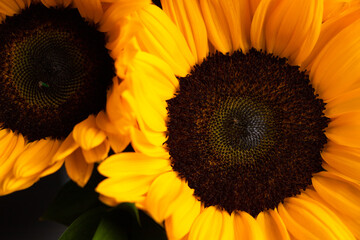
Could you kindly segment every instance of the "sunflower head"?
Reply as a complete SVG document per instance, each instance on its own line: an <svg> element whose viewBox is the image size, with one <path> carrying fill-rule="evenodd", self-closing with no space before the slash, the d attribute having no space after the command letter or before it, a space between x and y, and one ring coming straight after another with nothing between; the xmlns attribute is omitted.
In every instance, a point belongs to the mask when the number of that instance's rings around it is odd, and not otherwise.
<svg viewBox="0 0 360 240"><path fill-rule="evenodd" d="M38 140L48 137L55 139L63 139L69 134L75 125L85 119L91 114L95 114L105 107L107 90L114 75L114 62L105 46L105 35L96 30L97 26L84 20L76 9L68 8L48 8L40 4L34 4L17 15L7 18L0 26L1 55L0 66L1 71L0 82L0 105L4 107L0 114L0 121L3 127L22 134L30 141Z"/></svg>
<svg viewBox="0 0 360 240"><path fill-rule="evenodd" d="M216 206L229 212L238 211L245 211L255 216L260 212L275 207L286 198L294 196L311 184L311 175L322 170L320 153L327 140L324 131L329 121L323 114L325 103L316 96L307 75L297 67L289 65L286 60L252 49L246 54L236 50L231 56L218 53L209 56L202 64L195 66L188 76L179 79L180 87L173 98L168 101L167 145L173 169L195 190L195 195L201 199L205 206Z"/></svg>

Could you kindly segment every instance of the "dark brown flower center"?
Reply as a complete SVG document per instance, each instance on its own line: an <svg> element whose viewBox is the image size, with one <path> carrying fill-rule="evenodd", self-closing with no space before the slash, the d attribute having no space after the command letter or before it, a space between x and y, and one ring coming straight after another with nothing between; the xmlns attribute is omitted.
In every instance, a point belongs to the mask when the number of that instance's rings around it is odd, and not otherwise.
<svg viewBox="0 0 360 240"><path fill-rule="evenodd" d="M1 43L0 50L0 105L3 109L0 114L0 122L3 128L8 128L23 135L30 141L38 140L46 137L57 138L64 138L70 133L74 125L85 119L91 114L95 114L105 107L107 89L114 75L114 64L105 47L105 35L97 30L97 26L84 20L76 9L66 8L47 8L40 4L35 4L12 17L8 17L0 26L0 39Z"/></svg>
<svg viewBox="0 0 360 240"><path fill-rule="evenodd" d="M195 190L195 194L205 206L216 206L229 212L240 210L255 216L261 211L275 207L287 197L294 196L311 184L312 174L321 171L322 159L320 153L327 140L324 131L329 121L323 114L325 104L316 96L307 76L304 72L300 72L298 67L289 65L286 60L253 49L247 54L237 51L231 55L215 54L208 57L201 65L197 65L186 78L179 78L180 88L174 97L168 101L168 139L166 143L170 154L173 169Z"/></svg>

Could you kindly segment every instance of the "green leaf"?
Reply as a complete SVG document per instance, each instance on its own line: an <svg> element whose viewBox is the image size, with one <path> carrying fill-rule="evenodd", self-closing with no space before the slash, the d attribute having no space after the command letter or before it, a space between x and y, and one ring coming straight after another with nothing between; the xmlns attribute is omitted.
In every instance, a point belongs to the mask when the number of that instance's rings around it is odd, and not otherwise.
<svg viewBox="0 0 360 240"><path fill-rule="evenodd" d="M124 203L112 209L105 215L103 217L94 235L93 240L160 240L165 240L167 239L165 230L150 217L142 211L138 211L134 204L128 203Z"/></svg>
<svg viewBox="0 0 360 240"><path fill-rule="evenodd" d="M126 218L121 219L116 216L112 215L108 215L108 216L103 217L92 239L95 240L129 240L128 235L128 222L126 222Z"/></svg>
<svg viewBox="0 0 360 240"><path fill-rule="evenodd" d="M100 206L100 207L95 208L86 212L76 219L67 229L60 237L59 240L88 240L92 238L96 230L97 229L102 217L106 213L106 209L108 209L104 206Z"/></svg>
<svg viewBox="0 0 360 240"><path fill-rule="evenodd" d="M68 181L63 187L40 219L43 220L51 220L68 226L77 218L82 214L88 210L95 207L103 205L99 200L98 197L99 194L94 191L95 188L98 184L104 177L100 175L97 171L95 167L91 177L89 181L86 186L82 188L72 181Z"/></svg>
<svg viewBox="0 0 360 240"><path fill-rule="evenodd" d="M129 236L131 231L139 228L140 219L138 210L133 203L122 203L116 207L111 209L102 219L94 235L93 240L129 240Z"/></svg>
<svg viewBox="0 0 360 240"><path fill-rule="evenodd" d="M49 207L40 219L52 220L66 225L70 225L76 218L89 209L94 207L100 205L98 198L98 194L94 191L88 187L83 188L79 187L76 183L70 181L65 184Z"/></svg>
<svg viewBox="0 0 360 240"><path fill-rule="evenodd" d="M136 220L136 222L139 226L140 225L140 221L139 212L134 203L123 203L112 209L112 211L119 212L124 212L128 213L131 220Z"/></svg>
<svg viewBox="0 0 360 240"><path fill-rule="evenodd" d="M139 211L139 215L141 224L141 226L138 226L132 230L132 234L130 239L139 240L144 240L142 239L151 240L166 240L167 238L164 228L157 223L150 217L145 213L143 211Z"/></svg>

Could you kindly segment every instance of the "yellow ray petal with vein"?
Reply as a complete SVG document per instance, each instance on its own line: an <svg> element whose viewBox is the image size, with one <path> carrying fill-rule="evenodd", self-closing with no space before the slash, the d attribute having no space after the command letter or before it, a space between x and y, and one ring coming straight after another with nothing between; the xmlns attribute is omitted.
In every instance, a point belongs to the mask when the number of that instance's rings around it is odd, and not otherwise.
<svg viewBox="0 0 360 240"><path fill-rule="evenodd" d="M156 158L152 158L143 154L130 152L125 152L117 154L111 156L101 163L98 168L99 171L102 175L110 177L114 177L135 176L141 178L141 176L153 175L155 176L166 172L171 170L170 161L167 159Z"/></svg>
<svg viewBox="0 0 360 240"><path fill-rule="evenodd" d="M360 31L360 20L357 20L341 30L335 37L328 41L328 43L321 51L313 61L310 69L310 77L313 86L322 99L326 101L326 102L340 95L348 92L360 87L359 75L360 71L360 36L356 33Z"/></svg>
<svg viewBox="0 0 360 240"><path fill-rule="evenodd" d="M299 199L304 200L304 202L309 202L321 208L320 212L317 212L316 217L318 217L322 222L326 224L330 227L332 232L337 236L337 239L355 239L353 235L349 229L344 223L340 217L323 201L319 201L320 196L314 199L315 198L308 197L312 194L306 194L306 192L316 192L312 189L307 189L307 190L296 197ZM328 216L322 216L321 212L324 211ZM311 208L308 209L311 210Z"/></svg>
<svg viewBox="0 0 360 240"><path fill-rule="evenodd" d="M223 53L232 52L233 48L232 47L230 31L230 27L227 23L225 13L221 8L220 1L214 0L200 0L200 4L202 13L207 30L209 39L213 46L219 51Z"/></svg>
<svg viewBox="0 0 360 240"><path fill-rule="evenodd" d="M154 180L149 189L145 202L145 207L147 210L155 220L160 223L170 216L178 206L173 203L178 197L182 190L182 184L181 180L177 178L176 174L172 171L162 174Z"/></svg>
<svg viewBox="0 0 360 240"><path fill-rule="evenodd" d="M21 9L19 7L15 2L10 0L11 1L0 1L0 12L8 16L12 16L17 13L19 13Z"/></svg>
<svg viewBox="0 0 360 240"><path fill-rule="evenodd" d="M78 10L82 16L82 17L95 23L98 23L103 15L103 11L100 0L73 0Z"/></svg>
<svg viewBox="0 0 360 240"><path fill-rule="evenodd" d="M2 129L1 131L0 129L0 179L4 179L7 174L11 171L15 163L16 158L24 151L25 147L25 141L22 135L19 135L15 134L11 131L6 129Z"/></svg>
<svg viewBox="0 0 360 240"><path fill-rule="evenodd" d="M111 123L109 119L107 114L106 114L102 111L97 115L96 119L96 123L104 132L105 130L108 140L108 141L112 149L116 153L123 151L129 144L130 142L130 129L132 126L132 120L124 119L126 118L121 119L115 123Z"/></svg>
<svg viewBox="0 0 360 240"><path fill-rule="evenodd" d="M155 157L167 159L170 157L165 145L163 146L158 146L151 143L149 141L145 136L144 133L135 128L131 128L131 135L132 145L136 153L137 152L142 153L152 157Z"/></svg>
<svg viewBox="0 0 360 240"><path fill-rule="evenodd" d="M100 31L105 32L107 32L111 30L116 24L119 20L121 18L127 17L129 15L135 11L140 9L151 3L151 0L134 0L130 1L122 0L102 0L102 2L114 2L104 13L100 23Z"/></svg>
<svg viewBox="0 0 360 240"><path fill-rule="evenodd" d="M334 118L342 114L346 113L355 112L359 112L360 110L360 88L359 88L352 91L351 91L339 96L332 99L327 102L326 105L325 115L330 118Z"/></svg>
<svg viewBox="0 0 360 240"><path fill-rule="evenodd" d="M332 173L326 172L321 172L316 174L312 179L313 185L315 189L322 198L330 205L336 209L351 217L355 219L360 219L360 208L359 204L360 200L360 183L351 182L339 176Z"/></svg>
<svg viewBox="0 0 360 240"><path fill-rule="evenodd" d="M208 41L206 28L203 17L202 17L198 0L192 0L188 1L184 0L166 0L162 2L162 8L172 20L178 27L183 34L193 55L196 59L196 63L201 63L206 56L207 56L209 51L208 46Z"/></svg>
<svg viewBox="0 0 360 240"><path fill-rule="evenodd" d="M64 6L65 7L69 6L73 1L74 0L41 0L41 1L45 6L49 8L52 7Z"/></svg>
<svg viewBox="0 0 360 240"><path fill-rule="evenodd" d="M91 114L88 118L81 122L76 125L75 126L73 130L72 135L74 139L83 149L88 150L89 150L98 146L105 141L106 137L106 135L96 124L95 116Z"/></svg>
<svg viewBox="0 0 360 240"><path fill-rule="evenodd" d="M339 145L331 141L329 141L324 149L321 154L324 161L337 171L355 180L360 181L360 148L355 148L347 147Z"/></svg>
<svg viewBox="0 0 360 240"><path fill-rule="evenodd" d="M212 207L207 207L195 220L191 228L188 240L200 240L217 239L221 239L221 230L223 223L222 212L216 209L216 207L210 206Z"/></svg>
<svg viewBox="0 0 360 240"><path fill-rule="evenodd" d="M12 176L14 175L10 175L5 179L4 179L0 186L0 193L3 195L9 194L15 191L19 191L20 190L25 189L31 186L36 182L39 180L39 176L32 176L24 178L19 178Z"/></svg>
<svg viewBox="0 0 360 240"><path fill-rule="evenodd" d="M310 53L316 42L319 36L322 22L323 2L322 0L310 1L294 0L286 0L278 1L264 0L266 1L261 1L255 13L251 29L251 38L253 46L259 50L261 49L279 56L288 58L291 64L299 65Z"/></svg>
<svg viewBox="0 0 360 240"><path fill-rule="evenodd" d="M331 120L327 129L325 133L328 138L332 141L340 145L351 147L360 148L360 141L358 141L360 134L360 112L355 112L351 113L343 114Z"/></svg>
<svg viewBox="0 0 360 240"><path fill-rule="evenodd" d="M170 217L165 220L165 227L168 235L170 239L181 239L187 236L190 230L192 225L197 217L200 215L201 209L201 202L196 199L193 195L194 190L190 189L187 184L183 182L183 186L180 194L177 198L172 204L172 208L174 208L174 211Z"/></svg>
<svg viewBox="0 0 360 240"><path fill-rule="evenodd" d="M336 16L327 21L322 24L321 31L319 38L313 50L307 59L302 63L301 67L304 69L310 69L314 60L325 46L329 43L329 41L342 31L343 29L351 24L357 20L360 13L360 3L358 6L354 6L348 9L343 12L338 12ZM324 8L326 8L329 2L336 2L339 4L345 4L345 1L331 0L326 0L325 3Z"/></svg>
<svg viewBox="0 0 360 240"><path fill-rule="evenodd" d="M286 200L284 204L279 204L279 213L283 220L288 230L295 238L300 239L353 239L349 231L336 216L336 215L323 205L312 201L291 197Z"/></svg>
<svg viewBox="0 0 360 240"><path fill-rule="evenodd" d="M110 149L110 145L108 141L106 140L98 146L95 147L89 150L82 149L82 153L87 163L93 163L98 162L105 159L108 155Z"/></svg>
<svg viewBox="0 0 360 240"><path fill-rule="evenodd" d="M251 16L252 19L256 11L259 4L260 4L261 0L249 0L249 3Z"/></svg>
<svg viewBox="0 0 360 240"><path fill-rule="evenodd" d="M355 219L344 214L343 214L341 210L340 211L334 208L330 205L323 199L322 199L316 191L312 189L307 189L302 196L303 197L307 197L319 202L328 208L337 215L340 219L352 233L355 237L356 239L360 239L360 227L359 229L360 223L360 219Z"/></svg>
<svg viewBox="0 0 360 240"><path fill-rule="evenodd" d="M54 156L53 158L53 162L55 162L63 159L74 152L75 150L79 148L79 144L74 140L72 133L71 134L70 133L66 139L65 137L65 139L60 146L57 152Z"/></svg>
<svg viewBox="0 0 360 240"><path fill-rule="evenodd" d="M325 22L331 20L340 14L344 11L346 11L347 8L351 6L351 0L324 0L324 12L323 21Z"/></svg>
<svg viewBox="0 0 360 240"><path fill-rule="evenodd" d="M131 87L131 91L135 99L136 109L138 112L140 118L144 119L144 123L151 129L158 132L166 132L166 125L165 121L167 117L167 111L166 109L167 105L166 100L172 98L178 85L178 82L168 65L159 58L153 55L144 52L140 52L135 56L131 65L132 66L128 73L129 80L132 84Z"/></svg>
<svg viewBox="0 0 360 240"><path fill-rule="evenodd" d="M256 219L268 240L290 240L290 238L285 225L283 222L276 209L275 210L269 209L269 210L261 212L259 214L256 218Z"/></svg>
<svg viewBox="0 0 360 240"><path fill-rule="evenodd" d="M64 162L65 161L59 161L57 162L56 162L51 165L46 169L42 172L41 171L40 177L42 177L52 174L57 171L61 168Z"/></svg>
<svg viewBox="0 0 360 240"><path fill-rule="evenodd" d="M41 174L42 171L49 167L52 163L52 158L60 146L61 142L57 140L44 139L34 142L28 143L25 149L19 157L17 158L13 168L14 176L17 177L29 177L36 174Z"/></svg>
<svg viewBox="0 0 360 240"><path fill-rule="evenodd" d="M266 239L266 236L265 236L263 231L258 223L252 216L247 213L243 211L240 212L235 214L234 219L235 239L254 240L262 240Z"/></svg>
<svg viewBox="0 0 360 240"><path fill-rule="evenodd" d="M108 93L106 109L106 114L102 112L98 114L96 119L97 125L103 129L104 131L116 134L123 135L123 136L128 134L130 128L135 125L135 114L133 110L134 109L135 101L133 96L129 91L129 86L128 81L124 80L119 84L117 80L114 79L113 86Z"/></svg>
<svg viewBox="0 0 360 240"><path fill-rule="evenodd" d="M88 181L91 175L94 166L93 162L92 164L88 164L85 160L83 155L81 151L81 149L78 149L64 159L65 161L65 165L68 176L81 187L84 187Z"/></svg>
<svg viewBox="0 0 360 240"><path fill-rule="evenodd" d="M155 6L150 5L146 7L141 11L138 11L139 18L144 26L143 30L137 32L137 40L142 50L149 52L164 60L171 68L176 76L186 76L189 72L191 68L195 63L195 58L191 52L184 37L180 31L166 14L162 10Z"/></svg>
<svg viewBox="0 0 360 240"><path fill-rule="evenodd" d="M200 0L201 7L208 33L209 39L214 47L222 53L232 52L241 48L245 53L250 47L250 26L251 22L250 3L247 1L233 1L205 0Z"/></svg>
<svg viewBox="0 0 360 240"><path fill-rule="evenodd" d="M125 202L138 202L142 201L155 177L154 175L146 176L142 176L142 177L131 175L123 177L117 177L109 178L104 180L97 186L95 190L106 197L111 197L114 201L118 203Z"/></svg>

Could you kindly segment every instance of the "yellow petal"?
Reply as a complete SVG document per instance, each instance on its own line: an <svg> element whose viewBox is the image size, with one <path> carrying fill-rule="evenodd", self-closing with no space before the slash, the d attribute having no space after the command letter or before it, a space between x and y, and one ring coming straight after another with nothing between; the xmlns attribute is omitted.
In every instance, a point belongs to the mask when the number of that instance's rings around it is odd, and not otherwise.
<svg viewBox="0 0 360 240"><path fill-rule="evenodd" d="M200 240L217 239L221 239L221 230L223 223L222 211L216 209L216 207L210 206L212 207L207 207L195 220L191 228L189 236L189 240Z"/></svg>
<svg viewBox="0 0 360 240"><path fill-rule="evenodd" d="M326 105L325 115L330 118L334 118L342 114L346 113L355 112L359 112L360 110L360 88L359 88L352 91L351 91L339 96L332 99L327 102Z"/></svg>
<svg viewBox="0 0 360 240"><path fill-rule="evenodd" d="M105 196L104 195L100 195L99 198L99 200L103 202L105 204L109 206L114 207L119 204L114 198Z"/></svg>
<svg viewBox="0 0 360 240"><path fill-rule="evenodd" d="M41 1L45 6L49 8L52 7L60 7L58 6L66 7L70 5L70 2L71 4L73 0L41 0Z"/></svg>
<svg viewBox="0 0 360 240"><path fill-rule="evenodd" d="M14 1L10 0L11 1L0 1L0 12L8 16L13 16L15 14L20 12L21 10L18 5Z"/></svg>
<svg viewBox="0 0 360 240"><path fill-rule="evenodd" d="M5 20L6 16L5 14L1 13L1 8L0 10L0 23L1 23Z"/></svg>
<svg viewBox="0 0 360 240"><path fill-rule="evenodd" d="M324 161L337 171L341 173L358 181L360 181L360 149L347 147L336 144L331 141L329 141L321 154Z"/></svg>
<svg viewBox="0 0 360 240"><path fill-rule="evenodd" d="M266 239L263 231L258 223L252 216L245 212L241 211L241 212L235 214L234 219L235 239L239 239L252 240L252 239L257 240L262 240Z"/></svg>
<svg viewBox="0 0 360 240"><path fill-rule="evenodd" d="M350 0L324 0L324 11L323 20L325 23L333 18L337 16L348 8L350 4L349 5Z"/></svg>
<svg viewBox="0 0 360 240"><path fill-rule="evenodd" d="M193 195L194 190L190 189L185 182L182 182L181 192L174 201L169 207L173 211L170 217L165 220L165 227L169 238L180 239L184 238L189 233L190 229L196 218L200 215L201 207L201 202L196 199Z"/></svg>
<svg viewBox="0 0 360 240"><path fill-rule="evenodd" d="M328 44L324 47L322 49L313 61L310 70L310 77L313 86L322 99L326 101L326 102L340 95L356 89L360 87L360 82L358 77L360 72L360 36L354 33L360 32L360 20L358 20L343 28L340 32L330 40L328 40Z"/></svg>
<svg viewBox="0 0 360 240"><path fill-rule="evenodd" d="M312 1L292 0L285 0L277 1L266 0L261 1L255 13L251 29L251 39L253 46L259 50L261 49L278 56L288 58L291 64L299 65L310 53L312 49L315 45L320 33L323 9L323 1L321 0Z"/></svg>
<svg viewBox="0 0 360 240"><path fill-rule="evenodd" d="M261 212L259 214L256 218L257 222L258 222L260 227L263 231L265 235L268 240L290 240L290 238L285 225L283 222L276 209L275 210L269 209L269 210Z"/></svg>
<svg viewBox="0 0 360 240"><path fill-rule="evenodd" d="M307 189L303 194L301 194L304 199L306 197L312 199L313 201L317 201L319 202L328 208L337 215L346 226L352 233L355 237L356 239L360 239L360 227L359 229L360 223L360 219L355 219L344 214L343 214L341 210L338 210L334 208L330 205L323 199L321 198L317 192L311 189Z"/></svg>
<svg viewBox="0 0 360 240"><path fill-rule="evenodd" d="M207 32L203 18L201 14L200 7L198 1L194 0L189 1L179 0L167 0L162 2L162 8L177 26L183 34L193 55L196 59L196 63L201 63L203 59L207 57L209 51L208 46Z"/></svg>
<svg viewBox="0 0 360 240"><path fill-rule="evenodd" d="M360 208L359 204L360 200L360 185L357 183L348 181L332 173L326 172L321 172L314 175L312 179L313 185L315 189L322 198L330 205L336 209L351 217L355 219L360 219Z"/></svg>
<svg viewBox="0 0 360 240"><path fill-rule="evenodd" d="M251 14L251 18L253 17L256 11L259 4L260 4L261 0L249 0L250 10Z"/></svg>
<svg viewBox="0 0 360 240"><path fill-rule="evenodd" d="M283 220L288 230L295 238L300 239L354 239L352 235L346 227L336 215L323 205L315 201L295 197L291 197L286 200L284 204L280 203L279 206L279 213Z"/></svg>
<svg viewBox="0 0 360 240"><path fill-rule="evenodd" d="M99 165L98 170L102 175L109 177L113 177L134 176L140 177L146 175L157 175L171 170L170 162L168 159L154 158L149 157L143 154L130 152L125 152L123 153L115 154L111 156L104 161Z"/></svg>
<svg viewBox="0 0 360 240"><path fill-rule="evenodd" d="M112 149L115 153L119 153L123 151L130 143L130 136L128 135L124 136L120 136L116 134L108 134L109 142Z"/></svg>
<svg viewBox="0 0 360 240"><path fill-rule="evenodd" d="M201 9L203 14L208 33L209 39L216 49L223 53L232 52L241 48L244 51L248 51L250 44L250 24L251 20L250 11L250 6L248 1L234 1L206 0L200 0Z"/></svg>
<svg viewBox="0 0 360 240"><path fill-rule="evenodd" d="M14 134L13 132L6 129L2 129L1 131L0 129L0 179L4 179L6 175L8 175L12 170L16 160L19 155L24 151L25 147L25 141L22 135Z"/></svg>
<svg viewBox="0 0 360 240"><path fill-rule="evenodd" d="M13 171L15 177L29 177L36 174L39 174L51 165L52 165L52 158L60 146L61 142L57 140L44 139L38 141L32 142L27 144L26 149L22 153L16 160Z"/></svg>
<svg viewBox="0 0 360 240"><path fill-rule="evenodd" d="M108 95L106 109L106 113L102 112L99 113L96 118L96 123L99 127L105 131L116 134L126 135L131 127L135 124L135 118L134 107L130 104L134 104L135 100L129 91L130 85L127 83L130 81L123 81L119 84L115 82L117 80L113 79L115 80L109 94Z"/></svg>
<svg viewBox="0 0 360 240"><path fill-rule="evenodd" d="M116 23L122 18L127 17L127 16L135 11L140 9L151 3L151 1L149 0L134 0L130 1L126 0L118 0L114 1L112 0L113 4L105 11L100 25L100 31L104 32L108 32L114 25ZM106 1L102 0L102 3Z"/></svg>
<svg viewBox="0 0 360 240"><path fill-rule="evenodd" d="M12 175L10 175L1 183L0 184L0 195L4 195L9 194L15 191L19 191L20 190L25 189L31 186L36 182L39 180L39 176L34 176L23 178L18 178Z"/></svg>
<svg viewBox="0 0 360 240"><path fill-rule="evenodd" d="M184 37L180 31L161 9L153 5L151 5L138 12L139 18L144 26L143 30L137 32L137 39L142 50L149 52L164 60L171 68L176 76L185 76L189 73L190 69L195 63L195 59L190 50Z"/></svg>
<svg viewBox="0 0 360 240"><path fill-rule="evenodd" d="M115 153L122 152L130 143L130 129L134 123L133 120L135 119L131 116L128 117L130 118L124 118L118 122L110 122L110 120L107 114L102 111L97 115L96 120L96 125L104 131L105 131L108 139L109 140L104 142L108 142ZM130 109L129 112L130 114Z"/></svg>
<svg viewBox="0 0 360 240"><path fill-rule="evenodd" d="M42 172L39 177L42 177L52 174L57 171L61 168L64 162L65 161L59 161L57 162L56 162L51 165Z"/></svg>
<svg viewBox="0 0 360 240"><path fill-rule="evenodd" d="M330 40L340 33L343 29L355 22L357 20L360 13L360 5L358 6L354 6L348 9L343 12L336 12L336 17L331 18L330 20L326 21L322 24L321 31L319 38L313 50L307 59L302 63L301 67L305 69L310 69L314 60L319 54L324 47L330 42ZM325 0L324 5L324 19L326 16L325 10L330 6L329 2L336 2L335 5L339 5L348 4L343 1L335 0Z"/></svg>
<svg viewBox="0 0 360 240"><path fill-rule="evenodd" d="M148 176L144 176L140 177L135 175L128 175L121 177L112 177L104 180L97 186L95 190L104 196L113 198L117 203L126 202L135 202L142 201L150 186L156 177L152 175Z"/></svg>
<svg viewBox="0 0 360 240"><path fill-rule="evenodd" d="M91 175L94 166L93 162L92 164L88 164L85 160L83 155L82 154L81 149L78 149L65 158L65 165L68 176L81 187L84 187L88 181Z"/></svg>
<svg viewBox="0 0 360 240"><path fill-rule="evenodd" d="M131 132L132 145L135 151L141 153L145 154L152 157L156 157L168 159L169 157L168 151L166 150L165 146L158 146L151 143L149 141L145 136L143 132L142 132L137 129L133 128Z"/></svg>
<svg viewBox="0 0 360 240"><path fill-rule="evenodd" d="M229 214L228 212L224 211L222 211L222 218L223 216L222 222L223 222L222 226L220 239L224 239L235 240L234 221L234 213L230 215Z"/></svg>
<svg viewBox="0 0 360 240"><path fill-rule="evenodd" d="M126 61L127 55L134 49L140 49L136 44L134 37L137 31L141 30L142 25L138 19L132 15L132 17L121 18L115 22L108 23L112 28L106 32L109 37L106 44L106 48L110 50L110 54L113 59L115 59L115 67L117 76L123 79L125 75L124 76L124 71L126 71L128 61Z"/></svg>
<svg viewBox="0 0 360 240"><path fill-rule="evenodd" d="M53 160L55 162L63 159L74 152L75 150L79 148L79 144L73 139L73 135L74 134L70 133L67 138L63 141L58 150L56 154L54 155Z"/></svg>
<svg viewBox="0 0 360 240"><path fill-rule="evenodd" d="M105 159L108 155L110 149L110 145L108 141L104 141L103 143L96 147L89 150L82 149L82 152L86 162L89 163L94 163Z"/></svg>
<svg viewBox="0 0 360 240"><path fill-rule="evenodd" d="M331 120L325 133L328 138L332 141L338 144L350 147L360 148L360 143L359 139L360 133L360 112L354 112L352 113L343 114Z"/></svg>
<svg viewBox="0 0 360 240"><path fill-rule="evenodd" d="M161 222L168 218L170 214L174 211L174 207L176 208L180 206L174 206L173 202L178 196L183 186L181 181L176 175L173 171L170 171L161 175L157 178L155 180L151 185L145 201L145 207L154 219L156 221L160 223ZM169 206L172 205L172 208Z"/></svg>
<svg viewBox="0 0 360 240"><path fill-rule="evenodd" d="M100 20L103 14L103 10L101 4L99 0L73 0L76 6L82 17L86 19L95 23L98 23Z"/></svg>
<svg viewBox="0 0 360 240"><path fill-rule="evenodd" d="M165 121L167 117L167 105L166 100L172 98L178 85L178 82L168 65L159 58L150 54L143 52L139 52L133 60L132 66L132 70L128 72L129 79L132 83L132 92L136 101L136 109L138 112L140 118L144 119L144 123L151 129L158 132L166 131L166 125Z"/></svg>
<svg viewBox="0 0 360 240"><path fill-rule="evenodd" d="M106 138L106 134L96 125L95 115L90 115L88 118L81 122L76 125L75 126L72 133L74 139L83 149L88 150L89 150L98 146L104 142Z"/></svg>

